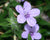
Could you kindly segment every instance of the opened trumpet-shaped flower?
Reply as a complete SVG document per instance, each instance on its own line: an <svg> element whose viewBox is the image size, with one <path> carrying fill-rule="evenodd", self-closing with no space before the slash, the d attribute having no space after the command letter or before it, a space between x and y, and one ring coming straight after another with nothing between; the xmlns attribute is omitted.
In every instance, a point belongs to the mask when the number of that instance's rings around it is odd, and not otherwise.
<svg viewBox="0 0 50 40"><path fill-rule="evenodd" d="M38 31L39 29L39 25L37 23L34 27L30 27L27 23L24 27L25 31L23 32L21 36L23 37L21 38L28 38L28 34L30 34L32 39L32 40L37 39L41 39L41 35Z"/></svg>
<svg viewBox="0 0 50 40"><path fill-rule="evenodd" d="M40 14L40 10L37 8L33 8L32 10L31 5L29 2L25 1L23 7L23 9L21 5L17 5L15 8L18 13L20 13L17 17L17 22L20 23L25 23L23 22L27 21L28 25L33 26L36 24L36 19L32 17L35 17L39 15Z"/></svg>

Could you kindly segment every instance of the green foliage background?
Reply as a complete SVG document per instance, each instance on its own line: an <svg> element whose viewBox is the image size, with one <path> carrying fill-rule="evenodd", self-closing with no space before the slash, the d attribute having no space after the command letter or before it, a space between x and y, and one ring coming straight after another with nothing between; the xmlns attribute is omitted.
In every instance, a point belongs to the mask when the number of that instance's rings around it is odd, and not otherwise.
<svg viewBox="0 0 50 40"><path fill-rule="evenodd" d="M15 0L0 0L0 6L3 5L3 7L1 8L0 9L3 9L2 13L1 11L0 14L0 40L14 40L13 36L16 35L16 39L21 40L27 40L22 38L21 37L21 33L22 33L24 29L24 25L27 23L21 24L17 23L16 19L17 21L17 17L12 13L14 13L14 11L17 16L18 14L15 9L15 6L18 5L22 5L22 7L24 2L22 2L20 3ZM40 27L39 31L42 35L42 36L41 40L47 40L48 39L49 40L50 38L50 0L26 0L29 1L34 8L39 8L41 12L41 14L40 15L36 17L37 21L37 23L38 23ZM9 2L8 6L6 8L5 3L6 3ZM28 40L31 40L30 35L28 35ZM45 18L42 17L44 16L46 17L47 15L49 17L45 19ZM42 16L42 14L43 14L43 15ZM45 16L45 15L46 15L46 16Z"/></svg>

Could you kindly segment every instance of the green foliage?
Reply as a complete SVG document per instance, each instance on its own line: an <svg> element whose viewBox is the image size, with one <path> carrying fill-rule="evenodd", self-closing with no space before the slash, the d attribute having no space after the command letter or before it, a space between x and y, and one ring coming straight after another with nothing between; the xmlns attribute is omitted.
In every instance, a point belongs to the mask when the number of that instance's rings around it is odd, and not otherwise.
<svg viewBox="0 0 50 40"><path fill-rule="evenodd" d="M13 29L15 29L19 30L18 26L17 25L17 21L13 13L13 11L10 7L9 9L9 14L10 20L10 24L12 28Z"/></svg>
<svg viewBox="0 0 50 40"><path fill-rule="evenodd" d="M39 20L38 18L38 23L41 25L46 25L50 26L50 23L42 19Z"/></svg>
<svg viewBox="0 0 50 40"><path fill-rule="evenodd" d="M15 32L19 39L21 39L22 30L21 32L21 30L16 32Z"/></svg>
<svg viewBox="0 0 50 40"><path fill-rule="evenodd" d="M20 3L18 3L18 2L14 0L10 0L10 5L9 3L10 7L15 7L16 5L20 5Z"/></svg>
<svg viewBox="0 0 50 40"><path fill-rule="evenodd" d="M31 36L30 35L29 33L28 35L28 40L32 40Z"/></svg>
<svg viewBox="0 0 50 40"><path fill-rule="evenodd" d="M0 36L3 38L12 36L12 32L13 31L9 30L7 31L3 34Z"/></svg>

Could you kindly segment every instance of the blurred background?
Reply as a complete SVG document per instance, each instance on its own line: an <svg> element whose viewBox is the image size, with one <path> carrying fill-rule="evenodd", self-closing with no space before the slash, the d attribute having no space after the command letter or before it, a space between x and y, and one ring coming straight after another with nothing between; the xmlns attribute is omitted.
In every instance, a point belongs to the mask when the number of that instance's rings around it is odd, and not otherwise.
<svg viewBox="0 0 50 40"><path fill-rule="evenodd" d="M16 17L17 19L17 15L20 14L16 12L15 7L17 5L22 5L23 7L23 3L25 3L17 0L0 0L0 40L25 40L27 39L23 39L21 36L21 34L24 30L24 25L27 23L21 24L17 23L17 21L15 20L17 20ZM40 14L39 16L35 17L37 21L37 23L38 23L40 27L39 31L42 35L42 38L39 40L50 40L50 0L24 0L30 2L32 6L32 8L39 8L41 13ZM15 35L16 39L14 39L14 33L16 36Z"/></svg>

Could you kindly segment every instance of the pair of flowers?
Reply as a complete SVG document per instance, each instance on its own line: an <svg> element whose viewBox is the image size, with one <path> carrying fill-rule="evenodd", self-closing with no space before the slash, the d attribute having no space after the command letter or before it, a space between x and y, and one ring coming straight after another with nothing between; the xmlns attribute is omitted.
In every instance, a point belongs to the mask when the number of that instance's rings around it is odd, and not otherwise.
<svg viewBox="0 0 50 40"><path fill-rule="evenodd" d="M39 27L38 24L36 24L38 22L36 20L34 17L38 16L40 14L40 10L38 8L34 8L32 9L31 4L29 2L26 1L24 2L23 9L21 5L17 5L15 8L18 13L21 13L17 16L17 21L18 23L24 23L25 21L27 21L27 23L24 28L26 31L25 31L22 33L22 36L23 38L28 38L28 34L30 34L31 35L32 40L34 40L34 39L40 39L41 38L41 34L40 33L38 33ZM32 28L31 28L32 25ZM31 9L32 9L32 10Z"/></svg>

